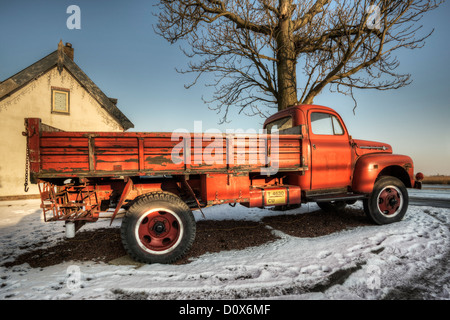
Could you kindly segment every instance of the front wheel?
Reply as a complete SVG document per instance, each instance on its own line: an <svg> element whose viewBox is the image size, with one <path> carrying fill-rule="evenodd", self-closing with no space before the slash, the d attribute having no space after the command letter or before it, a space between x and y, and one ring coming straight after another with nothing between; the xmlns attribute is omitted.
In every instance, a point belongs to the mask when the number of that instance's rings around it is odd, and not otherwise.
<svg viewBox="0 0 450 320"><path fill-rule="evenodd" d="M181 258L190 248L195 238L196 228L195 220L189 207L178 197L172 193L164 192L152 192L137 199L130 207L122 221L121 232L122 242L127 252L134 260L145 263L172 263Z"/></svg>
<svg viewBox="0 0 450 320"><path fill-rule="evenodd" d="M402 220L406 213L408 207L409 199L407 190L403 183L398 179L394 177L383 177L375 182L374 188L368 199L363 201L364 209L367 216L376 224L388 224Z"/></svg>

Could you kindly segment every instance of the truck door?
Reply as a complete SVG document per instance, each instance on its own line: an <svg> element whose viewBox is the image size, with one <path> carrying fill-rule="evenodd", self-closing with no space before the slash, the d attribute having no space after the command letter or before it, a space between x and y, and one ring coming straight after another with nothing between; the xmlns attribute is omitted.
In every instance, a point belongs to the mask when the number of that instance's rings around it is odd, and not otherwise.
<svg viewBox="0 0 450 320"><path fill-rule="evenodd" d="M351 147L346 129L338 115L320 110L315 111L314 109L309 111L310 131L311 165L311 190L321 189L340 188L349 186L351 183Z"/></svg>

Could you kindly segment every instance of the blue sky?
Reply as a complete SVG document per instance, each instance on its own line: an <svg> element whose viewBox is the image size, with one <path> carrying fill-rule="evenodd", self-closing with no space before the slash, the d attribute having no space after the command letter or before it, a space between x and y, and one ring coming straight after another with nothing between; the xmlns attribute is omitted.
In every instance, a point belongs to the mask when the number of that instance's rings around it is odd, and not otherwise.
<svg viewBox="0 0 450 320"><path fill-rule="evenodd" d="M263 122L262 118L233 115L231 124L218 125L219 116L202 102L202 96L210 98L212 91L203 85L207 82L207 77L188 91L183 86L192 80L193 75L183 75L176 72L174 68L183 68L189 62L179 49L179 44L171 45L155 33L152 26L156 23L154 1L133 0L129 1L66 1L62 0L32 1L0 1L0 80L4 80L55 50L59 41L72 43L75 50L75 61L83 70L107 95L118 99L118 106L135 125L135 131L172 131L179 128L193 130L194 121L203 121L203 130L217 128L224 132L226 128L237 129L259 129ZM387 142L393 146L394 152L409 155L414 159L416 170L429 174L450 174L450 88L449 83L450 65L448 61L450 54L449 34L450 30L450 6L447 1L438 9L427 14L420 22L426 30L436 29L422 49L401 51L397 54L401 64L398 71L412 74L413 83L408 87L391 91L355 90L358 107L353 115L353 99L331 92L327 89L315 99L315 103L332 107L341 114L351 135L355 138ZM66 23L69 16L65 11L69 5L78 5L81 10L81 29L68 30Z"/></svg>

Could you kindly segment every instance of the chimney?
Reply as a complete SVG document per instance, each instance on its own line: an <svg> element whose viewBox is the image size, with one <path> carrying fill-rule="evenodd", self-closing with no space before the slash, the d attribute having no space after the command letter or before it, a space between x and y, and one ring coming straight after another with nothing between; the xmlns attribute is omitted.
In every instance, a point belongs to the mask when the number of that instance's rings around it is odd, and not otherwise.
<svg viewBox="0 0 450 320"><path fill-rule="evenodd" d="M72 48L72 44L70 43L66 43L63 49L64 49L64 52L73 62L74 58L74 49Z"/></svg>

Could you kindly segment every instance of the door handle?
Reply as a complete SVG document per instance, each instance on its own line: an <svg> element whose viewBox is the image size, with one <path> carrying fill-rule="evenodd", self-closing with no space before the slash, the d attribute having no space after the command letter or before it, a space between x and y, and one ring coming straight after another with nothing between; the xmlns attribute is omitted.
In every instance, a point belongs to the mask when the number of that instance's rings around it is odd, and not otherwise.
<svg viewBox="0 0 450 320"><path fill-rule="evenodd" d="M313 144L313 149L316 150L316 146L317 145Z"/></svg>

